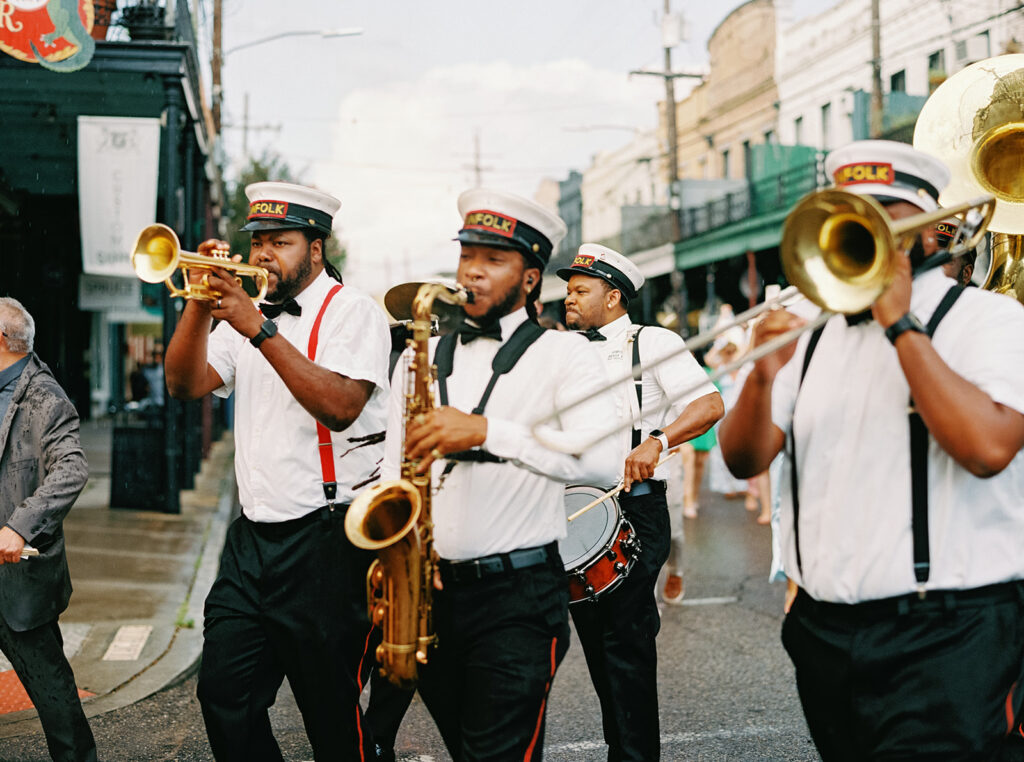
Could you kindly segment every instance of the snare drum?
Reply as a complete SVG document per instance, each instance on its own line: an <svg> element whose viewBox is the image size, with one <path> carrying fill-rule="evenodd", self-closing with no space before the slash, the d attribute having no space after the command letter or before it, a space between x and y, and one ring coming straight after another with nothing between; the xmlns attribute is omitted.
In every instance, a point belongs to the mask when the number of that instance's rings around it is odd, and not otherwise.
<svg viewBox="0 0 1024 762"><path fill-rule="evenodd" d="M631 524L622 513L617 500L612 495L568 524L568 535L558 545L568 578L570 593L570 604L598 598L618 586L630 572L640 552L640 543ZM594 487L578 485L567 487L565 493L565 508L567 517L600 497L606 491Z"/></svg>

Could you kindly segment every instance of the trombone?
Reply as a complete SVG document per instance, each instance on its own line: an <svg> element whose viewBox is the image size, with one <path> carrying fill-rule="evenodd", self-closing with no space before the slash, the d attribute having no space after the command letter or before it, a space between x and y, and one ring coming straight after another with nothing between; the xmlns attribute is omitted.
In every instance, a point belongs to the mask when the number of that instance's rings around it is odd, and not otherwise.
<svg viewBox="0 0 1024 762"><path fill-rule="evenodd" d="M791 285L774 297L736 316L733 321L696 335L677 351L640 366L643 372L679 355L713 342L722 333L803 296L821 308L821 313L811 321L764 343L743 357L719 367L705 379L662 403L654 415L665 413L674 402L703 386L798 339L802 334L816 329L838 313L854 314L869 308L891 282L897 261L917 233L949 217L962 215L962 222L948 252L952 258L977 247L995 210L995 198L984 195L954 206L893 221L874 198L836 189L827 189L806 195L786 217L780 248L783 271ZM531 431L536 439L549 449L569 453L581 452L603 439L638 424L636 420L615 424L584 442L567 441L566 434L549 426L558 416L586 402L582 398L532 423ZM604 394L632 381L633 373L615 380L588 395Z"/></svg>
<svg viewBox="0 0 1024 762"><path fill-rule="evenodd" d="M139 233L131 252L131 265L140 279L148 283L164 282L174 297L205 301L216 301L221 294L209 287L206 275L199 284L190 282L189 269L210 271L219 268L233 272L240 286L244 277L251 278L258 293L252 299L256 303L265 297L268 286L268 274L265 268L233 261L226 256L210 256L182 251L178 237L170 227L157 223L146 227ZM183 272L184 288L177 288L171 278L179 268Z"/></svg>

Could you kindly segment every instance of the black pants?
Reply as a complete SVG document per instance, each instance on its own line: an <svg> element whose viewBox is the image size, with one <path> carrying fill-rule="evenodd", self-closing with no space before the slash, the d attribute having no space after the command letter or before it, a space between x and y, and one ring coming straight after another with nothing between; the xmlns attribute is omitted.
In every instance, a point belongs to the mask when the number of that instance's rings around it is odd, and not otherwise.
<svg viewBox="0 0 1024 762"><path fill-rule="evenodd" d="M395 762L396 757L394 747L401 723L415 695L416 690L397 687L380 675L378 665L374 659L369 677L370 691L369 700L365 713L365 719L376 745L377 759L383 762ZM381 640L381 630L375 627L370 650L371 656Z"/></svg>
<svg viewBox="0 0 1024 762"><path fill-rule="evenodd" d="M824 760L929 760L984 761L1016 759L1006 738L1018 725L1024 705L1024 583L1004 585L977 597L930 593L923 602L912 596L893 601L847 606L818 603L801 591L783 625L782 640L796 668L798 690L811 734Z"/></svg>
<svg viewBox="0 0 1024 762"><path fill-rule="evenodd" d="M365 603L365 574L373 554L353 548L343 531L344 512L340 507L332 513L324 509L301 519L277 524L257 524L241 516L229 529L218 577L206 601L203 655L197 691L215 759L251 762L283 759L271 730L268 712L286 675L301 713L316 760L372 760L373 743L359 709L360 678L370 632Z"/></svg>
<svg viewBox="0 0 1024 762"><path fill-rule="evenodd" d="M568 590L558 552L554 551L546 564L488 576L472 582L446 583L444 590L435 592L435 626L439 642L420 674L419 690L455 762L515 760L519 762L541 760L547 697L557 668L568 648Z"/></svg>
<svg viewBox="0 0 1024 762"><path fill-rule="evenodd" d="M36 628L20 632L11 629L0 618L0 649L9 660L37 711L46 739L51 758L56 762L95 762L97 757L94 739L79 698L71 667L63 651L63 640L56 620Z"/></svg>
<svg viewBox="0 0 1024 762"><path fill-rule="evenodd" d="M601 705L603 728L609 762L632 760L647 762L660 758L660 730L658 713L656 636L661 628L654 590L660 569L667 559L670 545L670 530L664 482L650 494L636 497L620 494L620 503L641 541L641 554L630 574L616 589L593 602L576 602L570 609L585 655L590 674Z"/></svg>

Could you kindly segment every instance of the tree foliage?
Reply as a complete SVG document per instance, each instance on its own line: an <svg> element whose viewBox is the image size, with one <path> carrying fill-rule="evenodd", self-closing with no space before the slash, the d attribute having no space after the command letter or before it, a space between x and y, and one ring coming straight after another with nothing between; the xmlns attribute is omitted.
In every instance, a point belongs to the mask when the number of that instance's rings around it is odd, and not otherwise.
<svg viewBox="0 0 1024 762"><path fill-rule="evenodd" d="M244 189L250 184L269 180L305 184L301 173L296 172L277 154L266 149L260 156L251 158L228 193L228 204L227 213L229 229L228 233L232 253L242 253L246 258L250 247L250 234L239 231L246 222L249 205ZM343 273L346 256L346 250L335 234L325 240L327 257L338 270Z"/></svg>

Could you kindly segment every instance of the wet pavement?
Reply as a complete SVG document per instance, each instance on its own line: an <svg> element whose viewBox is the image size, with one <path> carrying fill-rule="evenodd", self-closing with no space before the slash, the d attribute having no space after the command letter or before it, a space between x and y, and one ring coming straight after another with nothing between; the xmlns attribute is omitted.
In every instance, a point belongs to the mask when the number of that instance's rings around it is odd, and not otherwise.
<svg viewBox="0 0 1024 762"><path fill-rule="evenodd" d="M214 577L226 526L236 504L233 469L233 440L229 433L214 445L195 480L195 488L181 492L181 514L110 508L111 424L107 421L82 423L82 440L90 468L89 482L64 521L68 561L74 590L68 610L60 618L60 625L87 716L92 717L131 704L186 677L198 661L201 649L202 604ZM9 664L0 656L0 739L40 731L35 709L21 709L17 683ZM4 691L2 687L13 682L16 690Z"/></svg>

